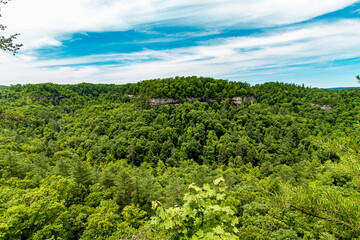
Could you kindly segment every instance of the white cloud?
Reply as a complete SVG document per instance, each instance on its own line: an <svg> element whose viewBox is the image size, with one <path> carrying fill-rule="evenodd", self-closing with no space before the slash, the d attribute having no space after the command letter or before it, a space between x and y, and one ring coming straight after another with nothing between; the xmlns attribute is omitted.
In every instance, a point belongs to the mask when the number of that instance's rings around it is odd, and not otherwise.
<svg viewBox="0 0 360 240"><path fill-rule="evenodd" d="M176 24L191 25L197 25L209 29L270 26L304 21L323 14L341 9L354 3L359 0L253 0L194 0L107 0L103 1L93 0L16 0L4 6L3 22L9 26L9 30L21 33L20 40L25 44L24 49L29 50L49 45L59 45L62 39L72 33L91 31L121 31L135 28L143 24L151 24L155 22L165 22L176 20Z"/></svg>
<svg viewBox="0 0 360 240"><path fill-rule="evenodd" d="M181 75L196 75L252 81L265 80L271 74L295 79L293 74L303 71L302 64L324 64L325 68L333 61L331 72L335 77L334 71L342 71L336 65L336 60L360 57L360 20L352 19L329 23L322 22L303 24L296 27L271 31L262 35L221 39L214 41L203 42L201 46L159 51L146 51L128 54L97 55L64 59L38 60L33 53L36 49L45 46L60 46L62 40L70 37L72 33L92 31L119 31L138 28L142 25L150 25L154 23L188 25L201 27L204 31L215 32L227 28L239 28L273 26L304 21L323 14L341 9L359 1L355 0L236 0L166 0L61 0L14 0L3 8L3 20L9 31L22 33L19 39L24 45L23 53L16 56L0 52L0 84L51 82L62 83L97 82L109 82L116 83L135 82L140 80ZM85 66L98 61L118 61L122 63L118 65L96 66Z"/></svg>
<svg viewBox="0 0 360 240"><path fill-rule="evenodd" d="M4 73L0 80L0 85L20 84L35 83L39 83L52 82L60 84L72 84L84 82L91 82L95 83L100 77L93 77L99 72L98 68L89 66L79 67L69 67L47 68L43 68L39 67L37 63L33 63L30 61L22 61L17 59L9 62L5 65L0 65L0 71ZM0 60L4 59L2 57Z"/></svg>
<svg viewBox="0 0 360 240"><path fill-rule="evenodd" d="M266 35L260 35L248 37L235 37L228 39L224 39L215 44L209 45L205 43L201 46L159 51L146 51L135 53L125 54L98 55L64 59L55 59L48 61L37 60L30 56L19 55L15 58L9 55L2 55L0 62L5 63L0 66L0 71L3 75L0 80L0 84L15 83L53 82L62 83L91 82L123 83L155 78L169 77L179 75L189 75L210 76L218 78L228 78L256 83L260 78L264 81L275 75L271 78L286 78L290 81L300 81L296 75L320 67L324 73L328 72L333 76L347 70L336 64L337 60L360 57L360 46L357 41L360 37L360 20L351 19L330 23L311 23L294 28L290 28L280 31L271 32ZM117 65L100 66L56 67L63 65L89 64L99 61L117 61L125 63ZM343 78L341 84L351 85L353 81L351 73L347 72L347 82ZM311 68L303 68L303 64L312 64ZM327 68L332 61L332 69ZM318 86L327 83L317 83ZM159 59L155 61L150 59Z"/></svg>
<svg viewBox="0 0 360 240"><path fill-rule="evenodd" d="M143 57L147 54L151 57L161 58L161 61L151 62L147 62L118 67L117 71L112 71L111 80L131 78L129 79L135 80L182 75L195 75L212 76L221 78L225 76L232 77L239 77L257 74L252 71L259 70L266 71L272 68L276 68L283 72L290 66L309 64L323 64L335 59L340 60L350 58L357 58L360 54L360 47L357 40L360 39L360 21L356 20L344 20L329 25L325 24L310 24L306 27L302 29L290 29L284 33L276 33L269 36L247 37L241 37L226 39L222 42L216 45L194 47L167 51L157 52L145 52ZM140 56L133 56L136 58Z"/></svg>

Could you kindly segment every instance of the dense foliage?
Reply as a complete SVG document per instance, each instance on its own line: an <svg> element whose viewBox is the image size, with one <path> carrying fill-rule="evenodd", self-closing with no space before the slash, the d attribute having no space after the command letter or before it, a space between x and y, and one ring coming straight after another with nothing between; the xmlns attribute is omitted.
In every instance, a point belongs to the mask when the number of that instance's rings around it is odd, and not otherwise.
<svg viewBox="0 0 360 240"><path fill-rule="evenodd" d="M229 82L225 80L215 80L211 78L183 77L174 77L176 78L171 78L159 80L154 80L144 81L130 86L129 92L132 94L144 96L149 96L155 98L171 98L175 99L195 97L213 98L220 97L233 97L253 95L253 91L248 84L240 82Z"/></svg>
<svg viewBox="0 0 360 240"><path fill-rule="evenodd" d="M268 83L251 87L247 84L195 77L179 77L171 79L144 81L136 84L116 85L96 85L84 83L76 85L41 84L0 87L0 239L183 239L222 235L237 239L348 239L358 237L357 220L359 188L357 182L357 169L345 166L349 161L342 153L359 145L360 93L359 89L339 90L315 89L283 83ZM205 102L187 101L182 104L150 107L146 102L151 98L230 97L255 96L254 104L246 103L237 107L227 100ZM359 156L354 149L351 164L356 165ZM345 215L354 222L350 226L337 222L333 218L348 223ZM336 211L328 206L338 206L350 210ZM352 143L344 149L343 139ZM322 141L343 146L330 147ZM321 200L327 193L335 198ZM320 109L324 105L331 105L331 110ZM329 211L315 212L321 206ZM226 181L213 183L214 179L222 179ZM159 205L156 209L152 209L152 202ZM307 204L308 209L296 204ZM201 223L198 219L210 219Z"/></svg>
<svg viewBox="0 0 360 240"><path fill-rule="evenodd" d="M224 201L226 185L220 183L224 182L224 178L219 178L213 181L215 186L212 190L209 184L204 184L203 188L198 187L193 183L188 187L193 191L184 195L184 199L185 203L181 208L177 206L176 207L165 210L160 207L157 213L158 217L153 217L153 224L164 229L169 234L171 239L238 239L236 235L237 231L236 226L238 222L238 218L234 216L234 211L228 206L221 206L221 201ZM156 208L160 204L158 201L153 201L153 208Z"/></svg>

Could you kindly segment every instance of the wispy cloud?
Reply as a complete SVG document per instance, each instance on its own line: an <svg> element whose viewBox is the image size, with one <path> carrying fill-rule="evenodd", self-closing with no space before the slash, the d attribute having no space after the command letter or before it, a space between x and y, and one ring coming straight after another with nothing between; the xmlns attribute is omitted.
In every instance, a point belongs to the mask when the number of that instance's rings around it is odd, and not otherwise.
<svg viewBox="0 0 360 240"><path fill-rule="evenodd" d="M360 55L360 47L358 43L360 36L360 20L338 18L330 20L323 19L315 21L307 21L318 16L345 8L360 1L352 0L320 0L316 1L304 0L255 0L251 1L215 0L200 1L180 0L167 1L161 0L107 0L99 2L94 0L60 1L36 0L17 0L6 6L5 22L11 30L22 33L20 40L26 44L22 54L15 57L0 53L0 69L1 75L0 84L46 82L70 83L83 82L108 82L117 83L134 82L145 79L183 75L197 75L248 81L252 83L269 80L284 79L294 82L299 82L303 71L325 74L326 70L331 71L344 69L348 72L349 66L341 65L340 60L355 59ZM75 33L136 30L149 34L156 34L158 29L173 27L192 27L181 32L164 32L157 37L145 39L133 39L131 44L159 44L177 40L205 36L211 37L197 39L185 46L178 47L176 42L167 48L151 49L142 48L132 51L95 54L91 53L80 56L72 56L70 51L68 57L54 56L47 58L38 58L37 50L49 46L63 46L62 51L67 51L64 40L71 40ZM230 36L224 33L234 30L238 31L247 29L262 29L262 31L249 32L240 36L234 33ZM309 82L310 85L321 86L322 84ZM351 84L349 79L345 84Z"/></svg>
<svg viewBox="0 0 360 240"><path fill-rule="evenodd" d="M338 10L359 1L356 0L291 0L254 0L250 1L244 0L200 0L196 1L184 0L174 0L170 1L160 0L107 0L103 1L89 0L64 0L60 1L38 0L16 0L7 5L3 21L14 31L23 33L20 39L25 42L26 49L31 49L41 47L45 45L59 45L64 38L69 37L71 33L93 31L123 31L136 28L143 25L180 25L197 26L208 29L239 28L273 26L283 24L287 24L304 21L326 13Z"/></svg>

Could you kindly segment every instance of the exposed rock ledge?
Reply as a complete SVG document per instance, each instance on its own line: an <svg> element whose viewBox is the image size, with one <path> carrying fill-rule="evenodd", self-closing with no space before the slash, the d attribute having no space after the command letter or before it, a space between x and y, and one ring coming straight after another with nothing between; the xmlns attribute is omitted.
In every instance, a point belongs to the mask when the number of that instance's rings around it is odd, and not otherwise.
<svg viewBox="0 0 360 240"><path fill-rule="evenodd" d="M314 106L319 107L319 108L327 111L332 109L332 106L328 105L313 104L311 105Z"/></svg>
<svg viewBox="0 0 360 240"><path fill-rule="evenodd" d="M252 105L254 101L254 96L246 96L244 97L238 97L228 98L224 97L214 98L207 98L199 97L193 98L195 97L189 98L176 99L166 98L151 98L149 101L150 106L152 107L156 105L161 105L178 104L191 100L193 101L208 102L208 103L215 100L216 101L220 102L223 100L227 100L232 103L233 103L237 106L241 105L245 102L250 102Z"/></svg>

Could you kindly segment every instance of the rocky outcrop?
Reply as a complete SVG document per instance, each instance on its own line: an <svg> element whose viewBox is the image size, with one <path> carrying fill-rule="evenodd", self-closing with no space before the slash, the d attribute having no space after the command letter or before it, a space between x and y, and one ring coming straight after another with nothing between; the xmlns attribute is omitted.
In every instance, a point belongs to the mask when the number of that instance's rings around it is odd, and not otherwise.
<svg viewBox="0 0 360 240"><path fill-rule="evenodd" d="M254 96L247 96L243 97L239 97L227 98L223 97L215 98L205 98L201 97L193 98L195 97L189 98L176 99L166 98L151 98L149 101L150 106L152 107L156 105L167 105L172 104L176 106L181 103L188 101L194 101L207 102L216 101L220 102L224 100L228 100L229 102L234 103L237 107L245 103L243 102L248 102L252 104L253 104L254 100Z"/></svg>
<svg viewBox="0 0 360 240"><path fill-rule="evenodd" d="M332 109L332 106L328 105L313 104L311 105L314 106L319 107L319 108L327 111Z"/></svg>
<svg viewBox="0 0 360 240"><path fill-rule="evenodd" d="M160 105L178 104L187 101L184 99L178 99L162 98L152 98L149 101L149 103L151 106Z"/></svg>
<svg viewBox="0 0 360 240"><path fill-rule="evenodd" d="M245 102L249 102L249 103L253 104L254 102L255 97L253 96L244 96L246 97L241 97L225 98L215 98L210 100L210 101L215 100L220 102L224 100L228 100L229 102L233 103L237 106L239 106L245 103Z"/></svg>

